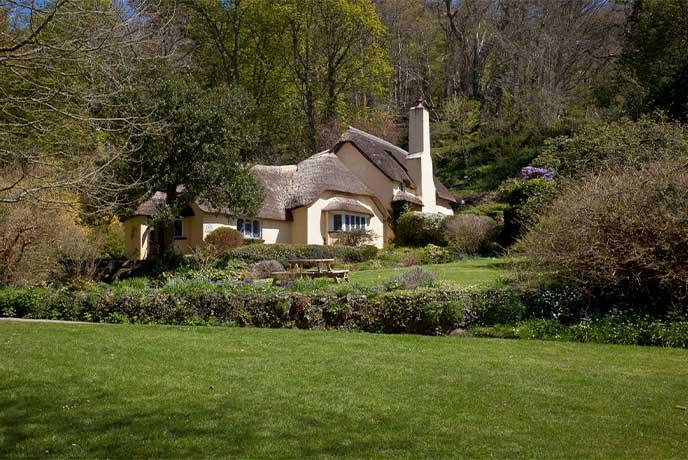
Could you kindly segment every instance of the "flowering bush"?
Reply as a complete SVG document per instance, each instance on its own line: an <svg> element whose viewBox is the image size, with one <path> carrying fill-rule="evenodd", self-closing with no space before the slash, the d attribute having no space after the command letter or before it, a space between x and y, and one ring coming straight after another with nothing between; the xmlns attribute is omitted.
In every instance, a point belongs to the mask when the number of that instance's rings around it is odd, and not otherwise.
<svg viewBox="0 0 688 460"><path fill-rule="evenodd" d="M527 181L532 179L539 178L546 180L553 180L555 175L554 171L552 169L541 167L528 166L521 169L521 180Z"/></svg>

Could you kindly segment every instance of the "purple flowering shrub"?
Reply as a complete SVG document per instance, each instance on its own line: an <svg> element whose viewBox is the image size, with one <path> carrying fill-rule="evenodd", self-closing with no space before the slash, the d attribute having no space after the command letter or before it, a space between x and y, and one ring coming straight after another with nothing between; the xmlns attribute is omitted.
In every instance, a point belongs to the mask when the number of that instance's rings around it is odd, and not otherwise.
<svg viewBox="0 0 688 460"><path fill-rule="evenodd" d="M553 180L555 175L554 171L552 169L541 167L528 166L521 169L521 179L525 181L533 179L540 178L546 180Z"/></svg>

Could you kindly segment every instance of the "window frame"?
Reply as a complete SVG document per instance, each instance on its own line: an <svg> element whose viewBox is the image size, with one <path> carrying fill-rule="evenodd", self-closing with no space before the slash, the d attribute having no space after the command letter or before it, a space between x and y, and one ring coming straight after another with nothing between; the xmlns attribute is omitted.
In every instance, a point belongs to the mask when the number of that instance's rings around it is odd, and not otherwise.
<svg viewBox="0 0 688 460"><path fill-rule="evenodd" d="M262 223L259 219L237 218L236 229L241 233L244 238L255 239L262 239ZM250 232L247 233L247 228L250 228Z"/></svg>
<svg viewBox="0 0 688 460"><path fill-rule="evenodd" d="M330 232L347 232L358 229L369 229L371 222L370 216L361 213L341 212L331 212L332 219L328 223L328 228ZM341 222L337 222L340 218ZM337 223L341 223L338 227Z"/></svg>

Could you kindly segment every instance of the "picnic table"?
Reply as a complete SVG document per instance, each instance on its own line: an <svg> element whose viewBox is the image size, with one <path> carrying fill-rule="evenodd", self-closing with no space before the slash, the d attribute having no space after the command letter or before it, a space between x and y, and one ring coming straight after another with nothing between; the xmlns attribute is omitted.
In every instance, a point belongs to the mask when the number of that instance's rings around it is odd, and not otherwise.
<svg viewBox="0 0 688 460"><path fill-rule="evenodd" d="M323 277L335 279L337 283L344 281L348 281L348 276L349 270L343 269L333 269L332 266L335 260L334 258L321 258L317 259L294 259L289 261L289 271L272 272L273 282L276 284L286 281L292 281L298 278L319 278Z"/></svg>

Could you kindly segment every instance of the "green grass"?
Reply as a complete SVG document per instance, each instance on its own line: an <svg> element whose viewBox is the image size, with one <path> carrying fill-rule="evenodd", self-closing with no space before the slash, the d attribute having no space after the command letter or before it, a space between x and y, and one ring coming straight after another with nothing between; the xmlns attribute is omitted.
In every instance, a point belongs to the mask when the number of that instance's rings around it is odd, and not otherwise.
<svg viewBox="0 0 688 460"><path fill-rule="evenodd" d="M67 325L0 322L0 458L308 458L331 459L556 458L604 459L615 458L684 458L688 449L688 413L675 407L688 405L688 353L684 350L544 342L305 331L115 325Z"/></svg>
<svg viewBox="0 0 688 460"><path fill-rule="evenodd" d="M511 262L507 259L489 258L474 258L446 264L423 265L423 268L432 271L438 280L444 280L460 286L481 285L495 282L510 275L509 266ZM350 282L366 286L379 285L390 279L402 274L409 268L391 268L382 269L355 271L350 273Z"/></svg>

